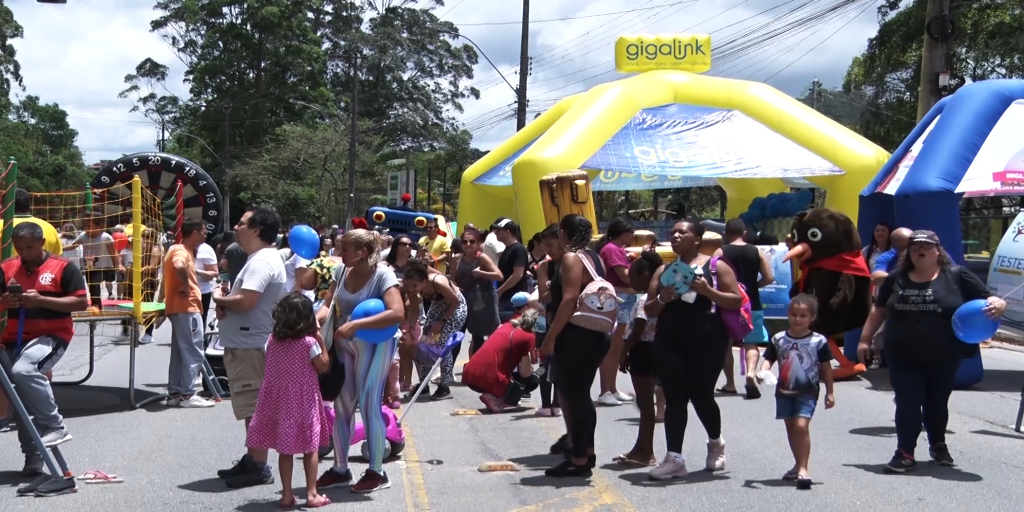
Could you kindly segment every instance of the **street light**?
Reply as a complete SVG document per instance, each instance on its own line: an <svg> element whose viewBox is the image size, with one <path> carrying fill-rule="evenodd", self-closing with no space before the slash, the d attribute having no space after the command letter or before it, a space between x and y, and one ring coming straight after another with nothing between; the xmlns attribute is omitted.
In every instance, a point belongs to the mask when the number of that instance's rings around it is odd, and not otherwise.
<svg viewBox="0 0 1024 512"><path fill-rule="evenodd" d="M351 109L351 120L349 148L348 191L348 196L346 225L348 229L353 228L352 221L355 215L355 192L356 182L355 178L356 156L357 128L358 88L358 80L355 74L355 66L353 66L353 95ZM315 105L295 99L289 99L291 103L311 108L321 113L330 123L341 136L342 132L340 123L330 122L334 120L325 110Z"/></svg>
<svg viewBox="0 0 1024 512"><path fill-rule="evenodd" d="M513 86L486 54L479 45L468 37L458 32L453 31L442 26L436 25L431 25L431 27L438 31L455 37L464 39L473 45L504 81L518 98L518 89Z"/></svg>

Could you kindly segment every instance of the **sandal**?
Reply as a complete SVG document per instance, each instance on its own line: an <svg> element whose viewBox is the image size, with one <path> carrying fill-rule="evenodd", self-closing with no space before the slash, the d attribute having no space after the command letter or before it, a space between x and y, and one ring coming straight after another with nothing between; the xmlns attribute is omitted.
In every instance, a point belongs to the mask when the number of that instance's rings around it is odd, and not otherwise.
<svg viewBox="0 0 1024 512"><path fill-rule="evenodd" d="M298 507L298 503L296 498L293 496L288 502L283 499L279 502L279 507L282 509L290 509Z"/></svg>
<svg viewBox="0 0 1024 512"><path fill-rule="evenodd" d="M98 470L92 470L78 478L89 484L123 483L124 479L119 477L116 475L107 474Z"/></svg>
<svg viewBox="0 0 1024 512"><path fill-rule="evenodd" d="M314 503L309 500L307 500L305 504L305 508L317 508L322 507L328 505L332 503L330 499L325 495L321 495L318 497L322 500L318 503Z"/></svg>
<svg viewBox="0 0 1024 512"><path fill-rule="evenodd" d="M799 476L797 471L791 469L784 474L782 478L783 481L798 481Z"/></svg>
<svg viewBox="0 0 1024 512"><path fill-rule="evenodd" d="M805 475L800 475L796 481L797 483L796 488L802 490L811 490L813 482L810 477Z"/></svg>
<svg viewBox="0 0 1024 512"><path fill-rule="evenodd" d="M724 387L717 388L715 391L719 393L725 394L734 395L738 394L738 391L734 389L731 390L726 388L723 386Z"/></svg>
<svg viewBox="0 0 1024 512"><path fill-rule="evenodd" d="M613 462L620 466L634 468L639 468L653 466L657 463L653 458L646 463L640 460L630 458L626 453L612 458Z"/></svg>

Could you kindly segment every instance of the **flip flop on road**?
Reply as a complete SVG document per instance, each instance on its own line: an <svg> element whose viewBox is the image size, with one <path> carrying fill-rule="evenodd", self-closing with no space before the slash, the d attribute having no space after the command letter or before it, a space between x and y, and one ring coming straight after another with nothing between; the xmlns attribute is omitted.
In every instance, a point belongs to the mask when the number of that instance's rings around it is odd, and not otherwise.
<svg viewBox="0 0 1024 512"><path fill-rule="evenodd" d="M308 500L306 502L304 508L317 508L322 507L328 505L332 503L330 499L325 495L319 495L320 501L315 502Z"/></svg>
<svg viewBox="0 0 1024 512"><path fill-rule="evenodd" d="M758 388L755 384L747 383L745 387L746 393L745 398L750 399L758 399L762 397L761 393Z"/></svg>
<svg viewBox="0 0 1024 512"><path fill-rule="evenodd" d="M124 479L114 474L108 474L99 470L91 470L78 477L78 479L89 484L123 483Z"/></svg>
<svg viewBox="0 0 1024 512"><path fill-rule="evenodd" d="M625 453L612 458L613 462L620 466L634 468L638 468L654 466L657 462L653 458L647 462L642 461L630 458Z"/></svg>
<svg viewBox="0 0 1024 512"><path fill-rule="evenodd" d="M716 392L724 394L734 395L738 394L738 391L734 389L731 390L724 387L720 387L715 390Z"/></svg>
<svg viewBox="0 0 1024 512"><path fill-rule="evenodd" d="M782 478L783 481L797 481L799 477L798 471L791 469L784 474Z"/></svg>

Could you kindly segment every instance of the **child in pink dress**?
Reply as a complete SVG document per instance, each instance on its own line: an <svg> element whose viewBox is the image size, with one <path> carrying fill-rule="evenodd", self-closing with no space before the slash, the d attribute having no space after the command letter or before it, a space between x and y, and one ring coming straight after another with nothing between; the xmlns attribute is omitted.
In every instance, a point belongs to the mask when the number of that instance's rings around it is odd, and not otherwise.
<svg viewBox="0 0 1024 512"><path fill-rule="evenodd" d="M248 430L247 447L261 449L273 449L278 452L280 477L283 488L281 507L296 507L298 502L292 492L293 459L295 454L303 454L307 496L306 507L313 508L329 504L330 500L316 491L318 448L327 445L330 433L322 402L317 372L326 372L329 364L328 353L320 334L311 301L301 294L293 293L283 298L273 313L275 326L266 348L265 374L260 390L257 405Z"/></svg>

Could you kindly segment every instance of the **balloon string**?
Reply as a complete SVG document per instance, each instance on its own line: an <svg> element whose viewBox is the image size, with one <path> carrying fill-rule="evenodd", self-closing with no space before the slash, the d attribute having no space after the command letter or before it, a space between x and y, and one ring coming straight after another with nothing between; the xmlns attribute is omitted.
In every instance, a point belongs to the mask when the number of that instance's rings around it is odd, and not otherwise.
<svg viewBox="0 0 1024 512"><path fill-rule="evenodd" d="M1004 299L1022 287L1024 287L1024 282L1021 283L1014 288L1002 296L1001 299L1006 300Z"/></svg>

